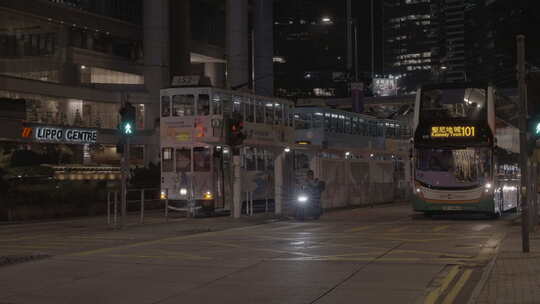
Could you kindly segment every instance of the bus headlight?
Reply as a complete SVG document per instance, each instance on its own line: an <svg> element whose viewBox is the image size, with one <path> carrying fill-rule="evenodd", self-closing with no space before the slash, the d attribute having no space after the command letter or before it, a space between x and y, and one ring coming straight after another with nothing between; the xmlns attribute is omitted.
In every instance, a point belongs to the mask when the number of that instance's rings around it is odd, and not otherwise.
<svg viewBox="0 0 540 304"><path fill-rule="evenodd" d="M183 196L186 196L188 192L186 188L182 188L179 190L179 194Z"/></svg>
<svg viewBox="0 0 540 304"><path fill-rule="evenodd" d="M162 190L160 193L160 199L164 200L167 199L167 194L165 190Z"/></svg>
<svg viewBox="0 0 540 304"><path fill-rule="evenodd" d="M206 191L208 192L204 193L203 197L205 200L209 200L213 199L213 196L211 192L210 191Z"/></svg>
<svg viewBox="0 0 540 304"><path fill-rule="evenodd" d="M485 186L485 192L488 193L489 193L492 187L492 184L490 183L486 183Z"/></svg>

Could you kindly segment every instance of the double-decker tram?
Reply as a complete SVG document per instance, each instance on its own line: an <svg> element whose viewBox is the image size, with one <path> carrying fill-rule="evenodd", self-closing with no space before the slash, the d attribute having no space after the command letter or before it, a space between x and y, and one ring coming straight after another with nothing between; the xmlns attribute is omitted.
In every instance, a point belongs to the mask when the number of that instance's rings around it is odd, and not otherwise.
<svg viewBox="0 0 540 304"><path fill-rule="evenodd" d="M495 88L487 85L467 84L439 84L422 86L417 92L413 126L413 184L412 204L415 211L430 213L452 211L480 212L496 216L507 210L515 207L517 202L516 179L519 173L516 165L511 158L498 156L507 154L496 146Z"/></svg>
<svg viewBox="0 0 540 304"><path fill-rule="evenodd" d="M274 160L283 149L293 143L294 132L293 125L293 105L290 101L209 87L175 87L161 90L161 117L160 121L161 175L162 198L167 198L171 207L197 214L210 214L222 210L231 210L233 182L232 149L230 145L231 128L242 128L242 133L246 136L238 152L241 158L242 194L243 200L272 202L274 197ZM233 125L240 121L240 125Z"/></svg>
<svg viewBox="0 0 540 304"><path fill-rule="evenodd" d="M410 130L406 124L395 120L381 119L362 114L335 109L320 107L296 107L295 112L296 144L294 151L294 167L296 180L303 180L308 170L314 170L314 176L325 182L325 189L322 194L321 203L323 208L333 208L389 202L403 198L409 188L407 184L410 180L406 171L409 167L406 163L409 151L408 146L410 135Z"/></svg>

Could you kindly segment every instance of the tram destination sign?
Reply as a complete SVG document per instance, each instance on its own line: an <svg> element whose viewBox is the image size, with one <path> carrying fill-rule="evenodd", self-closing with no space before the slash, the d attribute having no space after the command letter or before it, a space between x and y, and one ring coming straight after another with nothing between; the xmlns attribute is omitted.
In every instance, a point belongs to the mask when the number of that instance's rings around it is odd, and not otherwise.
<svg viewBox="0 0 540 304"><path fill-rule="evenodd" d="M469 138L476 137L476 126L431 126L431 138Z"/></svg>
<svg viewBox="0 0 540 304"><path fill-rule="evenodd" d="M35 127L33 131L34 133L34 138L38 141L59 142L76 143L85 144L92 143L96 143L98 131L90 129L77 129L67 128L45 127Z"/></svg>

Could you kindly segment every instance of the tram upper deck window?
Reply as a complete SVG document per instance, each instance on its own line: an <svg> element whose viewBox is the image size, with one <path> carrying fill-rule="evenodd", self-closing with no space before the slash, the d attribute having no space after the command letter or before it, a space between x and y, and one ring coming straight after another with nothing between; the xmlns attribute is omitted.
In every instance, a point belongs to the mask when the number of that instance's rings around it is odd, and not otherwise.
<svg viewBox="0 0 540 304"><path fill-rule="evenodd" d="M270 102L267 102L265 105L265 110L266 120L265 120L267 124L274 124L274 104Z"/></svg>
<svg viewBox="0 0 540 304"><path fill-rule="evenodd" d="M265 171L266 169L265 159L264 150L260 149L257 149L257 170L260 171Z"/></svg>
<svg viewBox="0 0 540 304"><path fill-rule="evenodd" d="M299 130L311 129L311 121L310 116L312 116L308 113L298 113L296 114L295 115L295 120L296 120L295 124L295 128Z"/></svg>
<svg viewBox="0 0 540 304"><path fill-rule="evenodd" d="M233 96L232 99L233 102L232 107L233 114L240 115L243 117L242 99L240 96Z"/></svg>
<svg viewBox="0 0 540 304"><path fill-rule="evenodd" d="M212 114L215 115L221 115L222 113L222 100L220 96L220 95L215 94L212 98Z"/></svg>
<svg viewBox="0 0 540 304"><path fill-rule="evenodd" d="M162 96L161 99L161 116L164 117L169 117L171 113L171 109L170 98L169 96Z"/></svg>
<svg viewBox="0 0 540 304"><path fill-rule="evenodd" d="M191 170L191 149L187 148L179 148L181 149L176 149L176 172L190 172Z"/></svg>
<svg viewBox="0 0 540 304"><path fill-rule="evenodd" d="M194 172L206 172L210 171L211 167L211 156L210 149L206 147L196 147L193 148L193 152Z"/></svg>
<svg viewBox="0 0 540 304"><path fill-rule="evenodd" d="M257 100L255 104L256 108L255 109L255 118L257 123L264 123L264 102L259 100Z"/></svg>
<svg viewBox="0 0 540 304"><path fill-rule="evenodd" d="M288 126L293 127L294 127L294 108L290 105L288 105L288 112L286 118L287 116L288 122Z"/></svg>
<svg viewBox="0 0 540 304"><path fill-rule="evenodd" d="M358 117L353 116L351 120L351 133L354 134L359 134L359 130Z"/></svg>
<svg viewBox="0 0 540 304"><path fill-rule="evenodd" d="M165 172L172 172L175 170L174 169L173 148L163 148L162 151L162 171Z"/></svg>
<svg viewBox="0 0 540 304"><path fill-rule="evenodd" d="M351 117L347 115L345 115L344 118L344 132L348 134L351 134Z"/></svg>
<svg viewBox="0 0 540 304"><path fill-rule="evenodd" d="M274 123L277 125L281 125L283 122L283 105L278 103L276 103L274 104L275 112L275 118Z"/></svg>
<svg viewBox="0 0 540 304"><path fill-rule="evenodd" d="M195 100L194 95L175 95L172 100L172 104L173 110L172 112L173 116L181 117L186 116L193 116L194 114L194 106Z"/></svg>
<svg viewBox="0 0 540 304"><path fill-rule="evenodd" d="M256 170L256 159L255 157L256 153L255 149L250 147L246 147L245 149L244 158L244 166L245 170L249 171L253 171Z"/></svg>
<svg viewBox="0 0 540 304"><path fill-rule="evenodd" d="M324 113L324 127L325 131L331 131L332 127L332 123L331 114L329 113Z"/></svg>
<svg viewBox="0 0 540 304"><path fill-rule="evenodd" d="M312 128L323 128L324 126L324 114L319 112L316 112L311 116L312 120Z"/></svg>
<svg viewBox="0 0 540 304"><path fill-rule="evenodd" d="M246 98L244 103L245 109L245 118L247 122L254 122L255 110L255 100L250 99Z"/></svg>
<svg viewBox="0 0 540 304"><path fill-rule="evenodd" d="M200 94L199 96L198 94L197 107L197 115L200 116L206 116L210 114L210 106L209 95L204 94Z"/></svg>
<svg viewBox="0 0 540 304"><path fill-rule="evenodd" d="M485 119L487 112L486 108L487 100L486 89L470 88L465 89L462 88L458 89L432 89L422 90L420 110L420 119L433 119L440 120L460 118L472 119L474 120Z"/></svg>

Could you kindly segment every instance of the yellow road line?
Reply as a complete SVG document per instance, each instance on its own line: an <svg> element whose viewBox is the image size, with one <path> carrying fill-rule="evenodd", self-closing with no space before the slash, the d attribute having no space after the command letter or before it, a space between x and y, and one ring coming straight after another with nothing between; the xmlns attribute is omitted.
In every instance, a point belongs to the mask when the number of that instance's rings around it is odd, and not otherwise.
<svg viewBox="0 0 540 304"><path fill-rule="evenodd" d="M424 304L431 304L435 303L438 299L444 292L449 285L453 280L458 273L459 271L459 266L453 266L450 270L449 272L442 281L440 286L430 292L424 301Z"/></svg>
<svg viewBox="0 0 540 304"><path fill-rule="evenodd" d="M472 273L472 269L468 269L466 270L465 270L461 277L449 293L444 300L442 304L449 304L454 303L454 301L463 287L470 277Z"/></svg>
<svg viewBox="0 0 540 304"><path fill-rule="evenodd" d="M390 229L384 232L390 233L394 233L403 231L409 228L410 227L404 226L402 227L401 227Z"/></svg>
<svg viewBox="0 0 540 304"><path fill-rule="evenodd" d="M360 227L356 227L351 229L346 230L345 233L351 233L363 231L371 228L373 226L358 226Z"/></svg>
<svg viewBox="0 0 540 304"><path fill-rule="evenodd" d="M96 254L105 253L111 251L125 249L129 249L144 246L159 244L174 241L184 240L188 239L211 236L216 235L223 231L217 231L215 232L211 232L195 234L183 236L171 237L155 240L145 241L137 243L117 246L78 252L76 253L70 254L67 256L86 256Z"/></svg>
<svg viewBox="0 0 540 304"><path fill-rule="evenodd" d="M451 226L447 225L443 225L435 227L431 230L434 232L439 232L447 229Z"/></svg>

